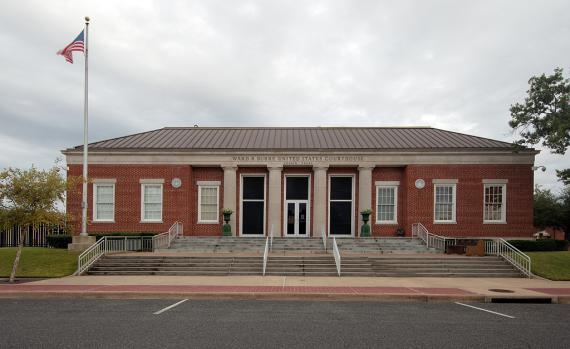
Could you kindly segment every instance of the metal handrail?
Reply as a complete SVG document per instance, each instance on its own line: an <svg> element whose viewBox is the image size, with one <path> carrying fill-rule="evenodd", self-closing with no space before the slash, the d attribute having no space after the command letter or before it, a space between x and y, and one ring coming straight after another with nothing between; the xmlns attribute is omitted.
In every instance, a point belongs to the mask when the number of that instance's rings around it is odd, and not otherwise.
<svg viewBox="0 0 570 349"><path fill-rule="evenodd" d="M267 237L266 240L265 248L264 252L263 261L263 274L261 275L265 276L266 270L267 261L268 257L269 247L269 237Z"/></svg>
<svg viewBox="0 0 570 349"><path fill-rule="evenodd" d="M272 223L270 231L270 244L269 249L270 251L272 250L273 240L274 230L274 226Z"/></svg>
<svg viewBox="0 0 570 349"><path fill-rule="evenodd" d="M325 252L327 251L327 238L326 233L324 227L322 230L321 237L322 239Z"/></svg>
<svg viewBox="0 0 570 349"><path fill-rule="evenodd" d="M427 248L432 247L438 249L436 250L445 251L447 246L456 244L456 238L449 238L431 233L428 230L423 224L419 223L412 223L412 237L417 237L421 239L425 243Z"/></svg>
<svg viewBox="0 0 570 349"><path fill-rule="evenodd" d="M169 248L173 240L180 235L183 234L183 226L181 222L177 221L167 230L169 231L153 236L152 241L153 251L160 248Z"/></svg>
<svg viewBox="0 0 570 349"><path fill-rule="evenodd" d="M166 246L170 247L171 242L178 236L183 233L183 225L179 222L175 222L167 232L153 236L151 240L151 246L145 245L146 238L139 236L104 236L78 256L78 267L74 275L80 275L86 271L91 266L104 255L115 252L155 250L160 246Z"/></svg>
<svg viewBox="0 0 570 349"><path fill-rule="evenodd" d="M338 276L342 275L341 274L341 258L337 243L336 242L336 237L333 237L333 254L335 259L336 269L337 267Z"/></svg>
<svg viewBox="0 0 570 349"><path fill-rule="evenodd" d="M532 278L531 265L531 258L502 238L498 238L494 240L486 241L485 246L485 253L491 255L496 255L502 258L513 266L529 278Z"/></svg>
<svg viewBox="0 0 570 349"><path fill-rule="evenodd" d="M102 256L105 254L106 242L106 237L102 237L99 241L92 245L79 255L78 260L78 267L74 275L80 275L88 269L92 265Z"/></svg>

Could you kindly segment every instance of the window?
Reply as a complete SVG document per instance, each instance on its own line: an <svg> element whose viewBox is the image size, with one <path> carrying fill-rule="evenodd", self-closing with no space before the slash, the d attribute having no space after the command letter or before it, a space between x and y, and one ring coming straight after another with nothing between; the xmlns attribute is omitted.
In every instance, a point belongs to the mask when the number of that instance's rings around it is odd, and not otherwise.
<svg viewBox="0 0 570 349"><path fill-rule="evenodd" d="M142 222L162 222L162 184L141 184L142 205L141 210Z"/></svg>
<svg viewBox="0 0 570 349"><path fill-rule="evenodd" d="M397 199L398 185L380 185L375 188L377 188L377 199L376 222L378 224L387 224L385 223L393 224L397 224Z"/></svg>
<svg viewBox="0 0 570 349"><path fill-rule="evenodd" d="M93 183L93 222L114 222L115 190L115 183Z"/></svg>
<svg viewBox="0 0 570 349"><path fill-rule="evenodd" d="M451 223L455 223L456 217L456 184L435 184L434 189L434 222Z"/></svg>
<svg viewBox="0 0 570 349"><path fill-rule="evenodd" d="M506 184L484 184L484 222L497 222L502 223L506 222Z"/></svg>
<svg viewBox="0 0 570 349"><path fill-rule="evenodd" d="M201 184L198 188L198 223L218 223L219 211L219 196L218 192L219 188L218 186L203 186Z"/></svg>

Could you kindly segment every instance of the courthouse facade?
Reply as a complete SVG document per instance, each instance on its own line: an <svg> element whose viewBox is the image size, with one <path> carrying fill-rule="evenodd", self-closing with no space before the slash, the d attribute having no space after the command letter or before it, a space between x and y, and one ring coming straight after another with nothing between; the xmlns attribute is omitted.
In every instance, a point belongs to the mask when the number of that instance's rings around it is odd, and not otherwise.
<svg viewBox="0 0 570 349"><path fill-rule="evenodd" d="M374 127L254 128L165 128L89 144L88 232L164 232L176 221L183 222L185 235L206 236L222 235L223 209L232 209L230 224L235 236L266 236L271 228L275 235L294 238L320 236L322 230L330 236L357 237L362 223L361 210L371 209L370 224L373 236L394 236L397 229L402 229L410 237L412 223L422 223L430 232L446 236L477 237L530 237L533 232L533 165L537 150L526 148L515 148L509 143L427 127L378 128ZM69 176L80 176L82 171L82 146L63 150L67 160ZM81 192L68 192L67 212L77 219L81 218Z"/></svg>

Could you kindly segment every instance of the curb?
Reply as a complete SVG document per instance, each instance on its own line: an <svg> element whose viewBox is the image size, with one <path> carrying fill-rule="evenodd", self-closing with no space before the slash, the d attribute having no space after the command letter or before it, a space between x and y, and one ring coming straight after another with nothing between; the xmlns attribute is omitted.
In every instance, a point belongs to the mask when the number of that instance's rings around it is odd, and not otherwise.
<svg viewBox="0 0 570 349"><path fill-rule="evenodd" d="M337 294L315 293L279 293L247 292L241 293L237 292L227 293L197 292L190 293L178 292L98 292L39 292L35 291L31 292L19 291L21 292L0 292L0 299L174 299L185 298L197 300L300 300L323 301L365 301L398 302L444 303L461 301L470 302L485 302L486 297L479 295L429 295L407 294Z"/></svg>

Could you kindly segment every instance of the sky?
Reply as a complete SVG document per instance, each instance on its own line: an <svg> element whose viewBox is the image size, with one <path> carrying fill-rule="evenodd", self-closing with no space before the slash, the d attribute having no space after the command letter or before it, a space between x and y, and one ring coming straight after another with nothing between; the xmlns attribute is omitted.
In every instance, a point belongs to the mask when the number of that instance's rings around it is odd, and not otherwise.
<svg viewBox="0 0 570 349"><path fill-rule="evenodd" d="M510 105L525 100L529 77L543 73L552 74L555 67L561 67L570 78L570 1L370 1L366 0L326 1L173 1L128 0L60 1L0 0L0 167L51 167L62 150L83 143L84 56L74 52L74 65L55 53L73 40L84 27L84 16L91 16L89 35L89 142L170 126L404 126L429 126L511 142L516 138L508 125ZM535 160L547 170L535 172L535 183L559 192L555 169L570 167L570 155L553 155L545 148Z"/></svg>

